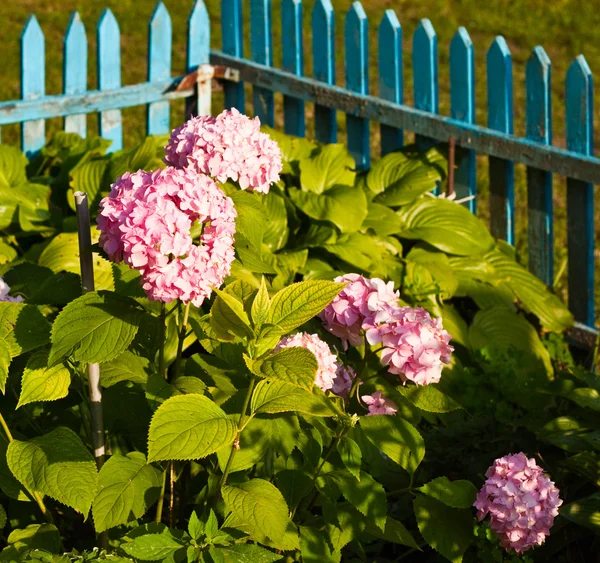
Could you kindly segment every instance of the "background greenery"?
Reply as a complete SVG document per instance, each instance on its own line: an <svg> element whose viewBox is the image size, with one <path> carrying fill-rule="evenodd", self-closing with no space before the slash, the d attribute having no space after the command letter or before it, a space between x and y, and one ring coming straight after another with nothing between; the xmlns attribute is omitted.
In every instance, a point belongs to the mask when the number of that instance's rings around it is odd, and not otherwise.
<svg viewBox="0 0 600 563"><path fill-rule="evenodd" d="M449 114L448 48L451 38L460 24L466 26L475 45L477 89L477 122L484 124L486 120L485 54L495 35L504 35L513 55L515 132L523 135L525 125L524 110L525 101L524 80L525 64L533 47L542 43L553 63L553 125L555 144L564 147L564 78L569 64L576 55L583 52L592 70L600 69L600 46L594 34L600 25L600 12L590 0L557 0L550 2L539 0L430 0L425 3L414 0L364 0L363 5L369 17L370 28L371 82L375 91L377 40L375 30L385 10L394 8L404 29L405 100L412 104L411 42L413 33L421 18L429 17L438 33L439 57L440 112ZM37 15L46 36L46 90L51 95L62 90L62 39L71 10L79 10L88 30L89 52L89 87L95 87L95 25L104 6L112 9L121 26L123 85L145 80L147 69L147 24L155 5L154 0L62 0L3 0L3 24L0 28L2 50L0 100L19 98L19 33L31 12ZM186 22L193 0L164 0L173 20L173 74L182 74L185 64ZM566 259L565 188L563 177L555 179L556 237L556 272L560 273ZM527 249L525 168L517 166L517 247L525 263ZM143 138L145 133L145 107L124 110L125 145L129 146ZM344 84L342 31L344 16L352 0L332 0L337 13L338 83ZM484 219L488 217L486 159L482 157L479 162L479 213ZM212 46L217 47L221 44L220 19L220 0L206 0L211 19ZM274 57L276 65L280 64L280 0L273 0ZM308 23L314 0L305 0L306 73L310 75L312 67L311 37ZM18 126L2 127L2 141L12 143L18 142ZM172 119L174 125L183 118L183 104L175 104ZM557 277L557 292L566 298L565 275ZM373 125L373 155L378 154L378 128ZM62 120L56 119L48 123L48 132L61 128ZM89 116L89 134L96 132L96 116ZM343 115L339 115L341 137L345 130ZM595 104L596 123L600 115L600 104ZM249 1L245 0L245 14L249 13ZM597 127L596 142L600 141L600 133ZM215 109L220 109L218 98ZM244 35L249 42L249 32Z"/></svg>

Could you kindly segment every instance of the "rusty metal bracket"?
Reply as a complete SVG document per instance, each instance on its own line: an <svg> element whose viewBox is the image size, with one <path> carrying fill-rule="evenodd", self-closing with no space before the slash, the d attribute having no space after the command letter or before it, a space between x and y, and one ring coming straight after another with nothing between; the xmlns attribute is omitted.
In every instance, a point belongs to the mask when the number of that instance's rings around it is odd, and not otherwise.
<svg viewBox="0 0 600 563"><path fill-rule="evenodd" d="M175 89L175 91L183 91L191 89L197 85L202 86L214 79L219 80L223 80L231 82L240 82L240 74L239 70L221 65L200 64L197 69L183 77ZM218 83L213 83L213 89L219 89Z"/></svg>

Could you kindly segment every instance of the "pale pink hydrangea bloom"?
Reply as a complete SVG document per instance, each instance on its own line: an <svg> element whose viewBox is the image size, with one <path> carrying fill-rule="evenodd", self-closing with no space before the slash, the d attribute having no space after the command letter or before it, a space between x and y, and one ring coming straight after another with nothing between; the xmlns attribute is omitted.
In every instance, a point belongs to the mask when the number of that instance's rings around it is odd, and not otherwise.
<svg viewBox="0 0 600 563"><path fill-rule="evenodd" d="M130 266L140 271L143 287L150 299L170 302L176 299L199 306L210 296L213 288L221 286L234 259L235 209L233 203L208 176L181 169L169 167L153 172L138 171L132 174L127 172L112 184L110 195L101 201L98 225L101 232L99 243L111 259L117 262L122 260ZM194 244L191 231L193 224L204 224L198 245Z"/></svg>
<svg viewBox="0 0 600 563"><path fill-rule="evenodd" d="M533 458L528 459L524 453L506 455L496 460L486 473L487 478L474 504L478 511L479 520L490 514L490 527L499 537L500 543L508 552L511 548L520 553L543 543L563 502L559 497L559 491Z"/></svg>
<svg viewBox="0 0 600 563"><path fill-rule="evenodd" d="M22 302L23 300L22 296L13 297L7 294L10 292L10 286L4 281L2 277L0 277L0 302Z"/></svg>
<svg viewBox="0 0 600 563"><path fill-rule="evenodd" d="M241 189L268 193L271 184L278 181L282 166L281 154L278 145L267 134L260 132L260 122L258 118L250 119L235 109L223 111L218 117L206 116L194 117L173 131L166 147L165 163L181 168L191 168L197 172L210 175L222 183L229 179L238 182Z"/></svg>
<svg viewBox="0 0 600 563"><path fill-rule="evenodd" d="M351 367L347 367L341 364L339 364L336 370L336 374L331 391L335 394L347 400L354 379L356 375L354 371Z"/></svg>
<svg viewBox="0 0 600 563"><path fill-rule="evenodd" d="M368 407L369 412L367 416L384 414L382 415L392 415L396 414L398 407L394 402L382 395L381 391L377 391L369 395L360 396L362 400Z"/></svg>
<svg viewBox="0 0 600 563"><path fill-rule="evenodd" d="M315 384L324 391L331 390L334 386L338 365L336 357L331 351L327 343L320 339L317 334L309 334L305 332L282 338L274 350L293 347L302 347L307 349L313 353L317 359L318 367L315 377Z"/></svg>
<svg viewBox="0 0 600 563"><path fill-rule="evenodd" d="M444 364L449 364L454 348L449 343L451 336L443 329L441 319L437 318L433 319L425 309L421 308L399 307L392 314L390 319L382 324L365 325L367 341L373 345L381 343L384 347L381 356L382 363L389 366L388 372L399 375L404 384L409 380L418 385L426 385L439 382Z"/></svg>
<svg viewBox="0 0 600 563"><path fill-rule="evenodd" d="M386 282L377 278L368 279L358 274L352 273L335 278L335 282L349 282L346 286L335 298L319 315L328 331L343 340L344 348L347 349L349 343L354 346L362 344L363 340L363 325L385 322L388 318L391 311L398 307L398 292L394 292L394 282Z"/></svg>

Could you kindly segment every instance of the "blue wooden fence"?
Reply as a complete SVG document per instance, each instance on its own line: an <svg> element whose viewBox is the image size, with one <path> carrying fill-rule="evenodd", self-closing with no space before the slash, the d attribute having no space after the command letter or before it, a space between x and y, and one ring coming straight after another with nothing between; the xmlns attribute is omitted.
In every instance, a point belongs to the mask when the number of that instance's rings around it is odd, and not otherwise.
<svg viewBox="0 0 600 563"><path fill-rule="evenodd" d="M271 126L275 120L274 93L283 93L283 119L285 132L301 136L305 133L305 102L314 103L315 135L322 142L337 141L337 112L346 113L348 146L361 170L370 167L370 121L380 122L382 155L403 146L405 130L416 134L416 142L422 146L453 140L468 151L454 175L458 196L477 195L476 154L489 155L491 230L498 237L514 243L514 163L527 166L529 269L548 284L553 282L553 223L552 174L567 176L568 254L569 304L578 322L591 328L594 324L594 184L600 184L600 160L593 155L593 79L583 55L570 65L565 84L567 150L552 146L551 99L551 62L542 47L535 47L526 66L526 138L513 135L513 76L510 50L502 37L495 38L487 52L487 126L475 124L475 83L474 46L465 28L460 27L449 45L451 117L438 115L438 41L432 22L423 18L412 39L413 107L403 105L403 34L400 22L393 10L387 10L378 26L378 54L369 53L368 34L375 32L360 2L354 2L344 18L344 49L345 88L336 86L336 32L332 0L317 0L310 15L314 61L311 78L304 75L304 17L302 0L281 0L282 69L273 67L271 0L250 0L250 58L244 58L243 0L221 0L222 47L211 51L209 17L202 0L197 0L188 21L187 79L171 77L172 28L169 13L162 2L158 3L149 23L148 82L131 86L121 86L120 33L118 22L110 10L104 10L97 27L97 89L87 90L87 40L85 26L76 12L71 18L64 40L64 95L45 96L44 34L34 15L27 21L21 39L22 100L0 102L0 125L22 123L22 150L32 155L45 143L45 119L64 115L64 129L86 135L86 113L98 113L100 135L112 140L111 151L122 148L122 108L147 104L147 132L160 135L170 131L170 101L181 97L191 100L196 92L189 74L208 62L236 70L240 80L224 82L225 106L245 110L244 82L251 84L254 113ZM369 59L377 56L378 77L369 77ZM476 200L467 203L472 212L476 211ZM207 107L189 102L188 109Z"/></svg>

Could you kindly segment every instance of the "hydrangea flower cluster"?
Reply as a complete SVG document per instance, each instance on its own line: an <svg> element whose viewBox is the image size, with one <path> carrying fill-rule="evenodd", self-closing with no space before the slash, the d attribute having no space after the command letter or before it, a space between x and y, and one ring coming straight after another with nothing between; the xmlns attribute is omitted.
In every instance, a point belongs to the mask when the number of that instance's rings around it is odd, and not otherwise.
<svg viewBox="0 0 600 563"><path fill-rule="evenodd" d="M383 344L381 360L391 373L399 375L404 384L409 380L420 386L439 382L444 364L449 363L453 347L449 345L451 336L443 329L441 319L433 319L424 308L401 307L392 282L387 283L377 278L367 279L358 274L348 274L335 278L336 282L349 282L329 306L319 315L328 331L342 339L345 345L360 345L363 341L363 333L370 345Z"/></svg>
<svg viewBox="0 0 600 563"><path fill-rule="evenodd" d="M311 334L304 332L300 332L287 337L283 337L276 346L275 351L285 348L296 347L306 348L313 353L317 360L318 368L315 377L315 384L325 392L330 390L337 395L343 397L347 397L355 375L353 370L338 363L336 356L332 353L327 343L320 339L317 334Z"/></svg>
<svg viewBox="0 0 600 563"><path fill-rule="evenodd" d="M236 110L224 111L218 117L207 116L195 117L173 131L166 149L165 163L181 168L192 168L195 172L209 175L224 183L228 179L238 182L241 189L268 193L271 184L279 180L279 174L282 168L281 154L278 145L267 134L260 132L260 122L258 118L251 119Z"/></svg>
<svg viewBox="0 0 600 563"><path fill-rule="evenodd" d="M520 553L543 543L549 533L562 502L559 496L559 491L533 458L528 459L524 453L506 455L496 460L486 473L487 478L474 504L478 511L479 520L490 514L490 526L499 537L500 543L508 552L511 548Z"/></svg>
<svg viewBox="0 0 600 563"><path fill-rule="evenodd" d="M229 273L234 256L233 241L236 213L233 203L208 176L181 169L169 167L153 172L138 171L132 174L127 172L112 185L110 195L102 200L98 223L101 232L100 244L112 260L124 262L141 273L143 287L150 299L170 302L176 299L199 306L210 296L213 287L219 287ZM192 229L201 225L200 245L194 244Z"/></svg>
<svg viewBox="0 0 600 563"><path fill-rule="evenodd" d="M10 292L10 286L4 281L2 277L0 277L0 302L22 302L23 300L22 296L13 297L7 294Z"/></svg>
<svg viewBox="0 0 600 563"><path fill-rule="evenodd" d="M369 395L361 396L362 401L367 405L369 412L367 416L383 414L384 415L392 415L396 414L398 407L394 402L382 395L381 391L377 391Z"/></svg>

